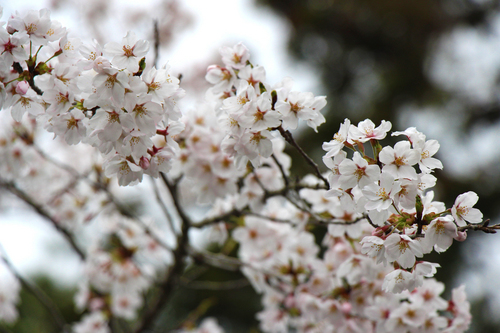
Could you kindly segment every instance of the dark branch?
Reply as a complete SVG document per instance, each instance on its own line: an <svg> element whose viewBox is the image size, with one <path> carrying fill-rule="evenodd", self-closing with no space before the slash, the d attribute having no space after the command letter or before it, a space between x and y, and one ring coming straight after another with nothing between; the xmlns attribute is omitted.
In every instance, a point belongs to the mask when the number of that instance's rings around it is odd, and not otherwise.
<svg viewBox="0 0 500 333"><path fill-rule="evenodd" d="M177 237L177 247L173 252L173 263L167 272L165 280L159 285L159 292L158 296L151 306L144 313L140 322L134 332L137 333L150 331L154 325L164 306L167 303L176 287L180 276L183 272L185 267L185 257L187 256L188 234L189 229L192 224L191 220L184 211L180 203L177 188L177 183L171 184L164 173L160 173L164 183L170 192L178 214L182 221L181 230L180 234Z"/></svg>
<svg viewBox="0 0 500 333"><path fill-rule="evenodd" d="M329 184L328 182L322 175L317 164L309 157L301 147L297 144L293 138L292 134L287 130L286 131L281 127L283 126L279 126L278 129L283 138L296 149L297 149L299 153L303 156L308 164L313 168L315 172L317 177L322 180L326 187L327 188L329 188Z"/></svg>
<svg viewBox="0 0 500 333"><path fill-rule="evenodd" d="M492 233L492 234L497 232L496 230L500 229L500 224L498 224L490 226L489 225L490 220L488 219L486 220L485 220L483 224L467 224L466 226L458 227L457 230L460 231L470 230L477 231L482 231L486 233Z"/></svg>

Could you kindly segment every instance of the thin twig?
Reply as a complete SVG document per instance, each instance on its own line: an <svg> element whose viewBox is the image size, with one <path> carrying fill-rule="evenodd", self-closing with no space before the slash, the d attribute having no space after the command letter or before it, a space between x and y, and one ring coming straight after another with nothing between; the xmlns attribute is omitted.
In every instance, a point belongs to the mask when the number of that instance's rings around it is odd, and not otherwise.
<svg viewBox="0 0 500 333"><path fill-rule="evenodd" d="M71 174L74 178L79 180L83 180L87 182L93 187L102 191L105 193L109 202L113 204L119 213L124 216L131 218L137 221L143 227L146 234L154 239L159 245L168 250L172 249L167 245L150 229L148 225L137 216L132 213L122 204L118 202L118 201L108 188L99 182L95 182L87 177L89 176L80 174L76 169L69 165L60 162L54 159L48 155L35 145L33 145L34 150L43 158L52 164L66 171Z"/></svg>
<svg viewBox="0 0 500 333"><path fill-rule="evenodd" d="M231 217L238 217L242 215L241 211L235 210L235 209L231 211L215 217L205 219L200 222L196 223L195 223L191 226L198 228L202 228L206 226L210 225L224 221L228 222Z"/></svg>
<svg viewBox="0 0 500 333"><path fill-rule="evenodd" d="M482 231L486 233L494 233L498 232L496 230L500 229L500 224L498 224L490 226L489 225L490 220L488 219L486 220L485 220L483 224L468 224L465 226L458 227L457 230L460 231L470 230L477 231Z"/></svg>
<svg viewBox="0 0 500 333"><path fill-rule="evenodd" d="M300 154L304 157L306 161L315 171L317 177L322 180L326 187L329 188L329 184L327 180L322 175L317 164L308 156L305 152L295 141L290 131L286 130L284 130L282 126L279 126L278 129L283 138L296 149L297 149Z"/></svg>
<svg viewBox="0 0 500 333"><path fill-rule="evenodd" d="M285 188L288 188L290 183L288 177L285 172L283 167L276 157L275 154L270 155L275 162L279 169L281 173L285 184Z"/></svg>
<svg viewBox="0 0 500 333"><path fill-rule="evenodd" d="M168 224L174 234L177 234L173 221L174 220L172 215L166 206L161 197L160 192L156 183L155 179L151 177L151 180L156 198L157 201L164 214Z"/></svg>
<svg viewBox="0 0 500 333"><path fill-rule="evenodd" d="M156 69L158 65L159 55L159 51L160 43L159 34L158 21L159 20L155 19L153 25L154 23L154 66Z"/></svg>
<svg viewBox="0 0 500 333"><path fill-rule="evenodd" d="M181 278L181 282L183 286L189 289L204 290L226 290L239 289L247 286L250 284L248 280L243 278L242 279L226 281L187 281Z"/></svg>
<svg viewBox="0 0 500 333"><path fill-rule="evenodd" d="M39 301L42 306L46 308L54 322L59 329L64 332L69 332L65 327L67 325L65 320L60 311L52 299L34 284L31 283L25 279L23 277L15 268L8 258L4 249L0 244L0 257L7 267L12 273L20 282L23 288L30 293Z"/></svg>
<svg viewBox="0 0 500 333"><path fill-rule="evenodd" d="M74 239L72 234L67 231L60 226L58 221L55 220L41 205L37 203L26 193L17 187L11 182L7 182L0 179L0 187L4 188L22 200L30 206L40 215L44 217L64 236L71 246L73 250L77 253L79 257L83 260L85 259L85 255L83 251L79 248Z"/></svg>
<svg viewBox="0 0 500 333"><path fill-rule="evenodd" d="M221 254L217 253L213 253L206 251L201 250L197 250L190 246L187 246L187 251L189 255L196 261L202 262L207 265L231 271L238 271L243 264L239 259Z"/></svg>
<svg viewBox="0 0 500 333"><path fill-rule="evenodd" d="M160 173L162 180L170 192L177 212L182 222L181 227L181 231L177 238L177 247L173 252L173 263L168 270L164 281L159 286L160 290L159 291L158 296L149 309L145 311L137 327L134 332L136 333L149 331L154 325L158 316L159 316L163 307L168 301L172 293L175 289L177 285L177 280L182 273L185 267L185 257L187 256L188 234L189 229L192 223L191 219L187 215L184 211L180 203L178 195L177 186L178 183L171 184L164 173Z"/></svg>

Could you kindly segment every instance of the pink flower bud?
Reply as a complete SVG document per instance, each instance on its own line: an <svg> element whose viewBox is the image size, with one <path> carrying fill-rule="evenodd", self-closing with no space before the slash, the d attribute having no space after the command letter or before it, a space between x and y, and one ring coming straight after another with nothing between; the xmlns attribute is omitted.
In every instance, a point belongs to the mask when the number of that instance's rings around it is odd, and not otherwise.
<svg viewBox="0 0 500 333"><path fill-rule="evenodd" d="M147 170L150 166L150 160L143 156L140 159L140 160L139 164L142 169Z"/></svg>
<svg viewBox="0 0 500 333"><path fill-rule="evenodd" d="M458 231L457 234L458 235L454 237L454 239L461 242L466 240L467 236L467 231Z"/></svg>
<svg viewBox="0 0 500 333"><path fill-rule="evenodd" d="M384 239L387 237L386 233L391 226L387 225L380 227L378 227L372 231L372 236L376 236L381 238Z"/></svg>
<svg viewBox="0 0 500 333"><path fill-rule="evenodd" d="M26 94L29 88L29 83L26 81L22 81L18 83L15 90L17 94L24 95Z"/></svg>
<svg viewBox="0 0 500 333"><path fill-rule="evenodd" d="M102 309L105 305L105 301L101 298L92 298L89 303L89 309L92 311L96 311Z"/></svg>
<svg viewBox="0 0 500 333"><path fill-rule="evenodd" d="M343 303L342 302L341 308L343 313L346 314L350 314L352 310L352 307L351 303L347 302Z"/></svg>
<svg viewBox="0 0 500 333"><path fill-rule="evenodd" d="M98 73L101 74L105 74L107 69L109 69L111 68L111 64L108 59L107 59L103 57L97 57L94 61L93 65L93 69Z"/></svg>

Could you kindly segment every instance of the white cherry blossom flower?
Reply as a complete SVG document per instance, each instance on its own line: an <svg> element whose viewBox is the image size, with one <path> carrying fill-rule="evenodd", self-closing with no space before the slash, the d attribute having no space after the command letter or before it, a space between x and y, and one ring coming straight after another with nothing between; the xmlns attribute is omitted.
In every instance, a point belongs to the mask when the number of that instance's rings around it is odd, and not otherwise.
<svg viewBox="0 0 500 333"><path fill-rule="evenodd" d="M146 55L149 49L149 42L145 40L139 40L134 33L129 31L123 39L121 44L114 42L107 43L104 47L104 53L112 57L112 63L116 66L122 69L126 69L133 73L137 72L139 69L139 60Z"/></svg>
<svg viewBox="0 0 500 333"><path fill-rule="evenodd" d="M316 131L316 126L326 121L319 111L326 105L326 97L322 96L316 97L310 92L299 92L291 91L285 100L279 100L276 102L275 109L282 114L283 127L285 128L296 129L298 125L298 120L300 119L308 121L308 125Z"/></svg>
<svg viewBox="0 0 500 333"><path fill-rule="evenodd" d="M257 97L256 91L252 85L249 85L247 81L241 80L236 81L236 87L237 91L235 96L224 99L222 109L226 111L230 114L234 114L240 111L244 112L249 108L251 104Z"/></svg>
<svg viewBox="0 0 500 333"><path fill-rule="evenodd" d="M248 65L243 68L244 69L239 70L238 75L239 78L245 80L251 85L253 85L255 89L259 90L259 83L264 82L265 82L266 78L266 74L265 70L263 66L252 66Z"/></svg>
<svg viewBox="0 0 500 333"><path fill-rule="evenodd" d="M430 308L440 310L445 310L448 306L448 302L439 296L442 294L445 288L444 284L433 279L425 279L422 286L417 289L416 292L410 294L410 300L415 303L421 304L426 308Z"/></svg>
<svg viewBox="0 0 500 333"><path fill-rule="evenodd" d="M170 98L175 95L180 88L179 87L180 80L176 77L171 75L169 71L170 67L166 64L163 68L157 69L153 67L150 69L145 71L141 77L147 86L147 93L152 96L152 101L158 103L163 103Z"/></svg>
<svg viewBox="0 0 500 333"><path fill-rule="evenodd" d="M42 98L46 103L50 105L45 112L50 115L57 115L67 111L71 107L74 100L74 93L67 91L61 91L58 89L49 89L44 91Z"/></svg>
<svg viewBox="0 0 500 333"><path fill-rule="evenodd" d="M118 140L123 132L124 128L130 130L134 128L135 124L130 114L126 113L122 110L117 110L110 108L109 110L101 109L97 110L96 114L90 119L89 123L90 127L95 129L91 135L97 135L99 139L103 141L114 142Z"/></svg>
<svg viewBox="0 0 500 333"><path fill-rule="evenodd" d="M382 172L380 178L380 185L376 184L370 184L366 186L361 191L368 200L365 205L366 210L378 210L379 212L388 209L392 205L394 196L399 192L401 186L399 181L395 181L394 176L391 174L386 172Z"/></svg>
<svg viewBox="0 0 500 333"><path fill-rule="evenodd" d="M392 332L393 332L392 322L394 321L394 324L401 319L405 324L415 328L420 327L424 324L426 317L427 312L420 304L410 303L403 302L399 307L393 310L390 314L389 319L385 327Z"/></svg>
<svg viewBox="0 0 500 333"><path fill-rule="evenodd" d="M418 131L415 127L411 127L409 128L408 128L404 131L397 131L392 133L391 135L394 136L398 136L402 135L406 136L412 145L414 147L419 145L423 145L426 139L426 136L422 133Z"/></svg>
<svg viewBox="0 0 500 333"><path fill-rule="evenodd" d="M248 109L244 112L240 119L239 123L244 127L252 130L253 131L261 131L270 128L278 127L281 123L281 114L273 110L272 111L271 99L271 95L267 92L265 92L256 99L255 103L252 103Z"/></svg>
<svg viewBox="0 0 500 333"><path fill-rule="evenodd" d="M78 64L83 70L88 70L94 67L94 63L98 58L103 56L103 47L99 44L97 40L94 39L91 45L82 44L79 50L80 54L85 58L79 60Z"/></svg>
<svg viewBox="0 0 500 333"><path fill-rule="evenodd" d="M453 222L453 217L449 215L437 218L432 221L427 227L425 231L425 236L424 241L431 249L433 246L437 253L446 251L451 245L453 243L453 239L457 236L457 230L456 226Z"/></svg>
<svg viewBox="0 0 500 333"><path fill-rule="evenodd" d="M250 55L249 51L241 42L234 46L235 47L230 47L224 46L220 48L220 53L222 57L222 60L227 67L231 67L237 69L243 69L247 64L248 59L249 61Z"/></svg>
<svg viewBox="0 0 500 333"><path fill-rule="evenodd" d="M417 179L417 174L415 170L412 166L420 161L420 155L417 150L411 149L409 141L400 141L393 147L387 146L383 148L379 155L380 162L384 163L383 171L390 173L397 179L402 178Z"/></svg>
<svg viewBox="0 0 500 333"><path fill-rule="evenodd" d="M455 202L451 210L453 216L458 226L466 226L467 222L472 223L479 223L483 220L483 215L480 210L476 208L471 208L476 204L478 200L478 195L474 192L470 191L460 195L456 198Z"/></svg>
<svg viewBox="0 0 500 333"><path fill-rule="evenodd" d="M146 173L153 177L158 178L160 172L166 173L169 172L172 166L172 160L175 155L174 151L168 146L161 149L154 154L150 159L149 163L149 167L145 170L145 174Z"/></svg>
<svg viewBox="0 0 500 333"><path fill-rule="evenodd" d="M387 292L396 293L400 293L406 290L412 291L415 287L415 280L412 274L405 270L400 269L396 269L385 276L382 288L384 290Z"/></svg>
<svg viewBox="0 0 500 333"><path fill-rule="evenodd" d="M97 311L85 315L80 322L73 325L73 329L74 333L109 333L111 332L108 325L107 319L103 312Z"/></svg>
<svg viewBox="0 0 500 333"><path fill-rule="evenodd" d="M384 240L379 237L375 236L365 236L361 241L362 247L360 252L372 258L376 258L376 263L382 263L386 266L387 261L385 257L385 251Z"/></svg>
<svg viewBox="0 0 500 333"><path fill-rule="evenodd" d="M144 94L139 96L135 98L125 99L125 103L124 108L132 115L136 125L136 129L137 129L149 135L152 135L156 133L156 124L161 120L164 113L161 105L157 103L151 101L152 97L153 96Z"/></svg>
<svg viewBox="0 0 500 333"><path fill-rule="evenodd" d="M13 119L20 122L23 116L27 111L31 116L36 116L40 115L44 113L44 108L41 104L41 100L35 92L30 88L26 94L22 95L16 94L11 97L7 103L12 105L11 110L11 114Z"/></svg>
<svg viewBox="0 0 500 333"><path fill-rule="evenodd" d="M214 85L211 89L214 93L218 93L230 90L236 81L236 75L232 69L223 67L216 65L212 65L207 68L207 73L205 79L210 83Z"/></svg>
<svg viewBox="0 0 500 333"><path fill-rule="evenodd" d="M63 136L65 140L68 144L73 145L78 143L86 138L87 130L87 126L88 120L83 114L80 110L73 109L70 112L59 115L52 118L53 131L57 135Z"/></svg>
<svg viewBox="0 0 500 333"><path fill-rule="evenodd" d="M404 178L399 180L400 182L400 189L394 197L394 202L399 206L405 209L410 210L415 209L416 199L418 192L418 187L417 181Z"/></svg>
<svg viewBox="0 0 500 333"><path fill-rule="evenodd" d="M104 73L100 73L93 78L93 83L96 88L97 93L98 97L102 99L106 99L112 97L116 103L120 106L123 104L125 92L125 88L129 88L128 80L129 82L127 73L113 69L109 69Z"/></svg>
<svg viewBox="0 0 500 333"><path fill-rule="evenodd" d="M58 56L58 60L61 62L72 62L80 55L78 51L80 47L82 44L81 40L78 38L69 38L67 34L65 34L63 38L59 41L60 50L62 51L62 54Z"/></svg>
<svg viewBox="0 0 500 333"><path fill-rule="evenodd" d="M322 149L328 152L323 156L327 158L332 157L336 155L341 151L345 144L345 143L349 141L348 135L350 126L351 125L350 120L346 118L343 124L341 124L339 131L333 136L333 140L323 143Z"/></svg>
<svg viewBox="0 0 500 333"><path fill-rule="evenodd" d="M20 299L19 294L21 287L19 280L14 276L4 264L3 262L0 262L0 271L2 278L0 281L0 321L5 322L10 324L15 322L18 317L18 312L16 306Z"/></svg>
<svg viewBox="0 0 500 333"><path fill-rule="evenodd" d="M378 165L369 165L367 161L358 153L360 152L354 152L352 160L348 159L344 159L339 165L340 178L339 178L342 189L347 189L352 188L357 185L362 188L379 180L380 174L380 169Z"/></svg>
<svg viewBox="0 0 500 333"><path fill-rule="evenodd" d="M438 159L431 157L439 150L440 144L435 140L429 140L424 143L420 140L417 144L413 144L413 148L419 150L421 155L420 160L418 163L421 171L424 173L428 173L435 169L442 169L443 167L442 163Z"/></svg>
<svg viewBox="0 0 500 333"><path fill-rule="evenodd" d="M50 12L48 9L42 9L39 11L31 10L26 13L23 17L16 15L12 15L8 21L7 30L9 33L13 33L16 31L22 32L26 32L29 36L30 41L32 41L36 46L41 45L45 45L49 42L45 37L45 35L50 28L51 27Z"/></svg>
<svg viewBox="0 0 500 333"><path fill-rule="evenodd" d="M142 296L136 292L126 291L128 292L117 292L112 295L111 304L111 311L115 316L131 320L136 318L137 314L136 313L138 309L142 304Z"/></svg>
<svg viewBox="0 0 500 333"><path fill-rule="evenodd" d="M375 124L369 119L359 122L357 127L352 124L349 129L349 134L352 140L360 142L364 142L368 141L372 139L377 140L381 140L385 138L387 134L387 132L391 129L392 125L390 122L383 120L379 126L375 128Z"/></svg>
<svg viewBox="0 0 500 333"><path fill-rule="evenodd" d="M140 160L141 157L146 155L149 149L153 148L153 143L150 137L145 133L138 130L132 130L123 140L123 145L119 147L118 152L123 155L127 156L131 155L135 160Z"/></svg>
<svg viewBox="0 0 500 333"><path fill-rule="evenodd" d="M105 163L105 175L108 177L112 177L116 175L118 178L118 182L120 186L124 186L137 183L142 180L143 171L141 167L122 156L118 155L114 155L110 160Z"/></svg>
<svg viewBox="0 0 500 333"><path fill-rule="evenodd" d="M20 62L28 60L29 56L26 51L22 46L27 43L29 39L29 35L23 31L14 33L13 35L8 34L5 30L0 30L0 60L1 60L8 64L12 64L14 62Z"/></svg>
<svg viewBox="0 0 500 333"><path fill-rule="evenodd" d="M399 265L405 268L412 268L416 261L415 257L423 257L423 252L420 244L407 236L393 233L384 241L385 251L385 256L389 262L397 261Z"/></svg>

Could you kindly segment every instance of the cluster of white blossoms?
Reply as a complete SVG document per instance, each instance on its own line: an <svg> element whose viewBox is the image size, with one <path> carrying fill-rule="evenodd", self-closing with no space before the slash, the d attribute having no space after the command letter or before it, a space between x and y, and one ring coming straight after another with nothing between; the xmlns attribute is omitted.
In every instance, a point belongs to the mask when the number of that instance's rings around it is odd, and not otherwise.
<svg viewBox="0 0 500 333"><path fill-rule="evenodd" d="M129 32L120 43L110 42L103 47L95 41L91 44L84 44L78 39L68 38L66 29L57 22L51 20L47 10L30 11L25 15L11 15L6 27L0 27L0 78L0 108L10 108L13 119L19 122L25 113L37 119L50 132L62 137L70 146L82 142L97 148L106 159L105 172L108 177L117 175L120 185L134 184L141 180L144 173L158 178L160 172L167 172L170 168L170 161L175 154L177 146L170 138L181 124L179 120L181 114L175 102L185 94L179 87L179 79L170 75L169 67L145 69L144 57L150 48L147 41L137 39L134 33ZM156 146L153 141L156 136L163 137L168 144Z"/></svg>
<svg viewBox="0 0 500 333"><path fill-rule="evenodd" d="M67 239L84 263L84 277L74 301L83 313L80 321L70 326L75 333L113 332L110 322L121 317L142 332L153 323L190 258L211 266L237 265L262 298L263 310L257 314L263 332L343 332L460 333L468 329L471 318L463 286L452 291L451 301L440 298L445 286L433 278L439 265L421 259L426 253L446 251L455 240L466 240L467 228L482 222L482 213L474 207L479 197L472 191L459 195L451 209L434 200L432 189L438 179L431 172L443 166L434 156L440 145L413 128L391 134L405 139L385 148L380 143L393 126L385 120L378 127L368 119L355 126L347 118L331 141L323 144L326 173L321 174L316 164L298 146L289 131L297 128L300 119L315 130L326 120L320 112L326 105L326 97L292 90L293 82L289 77L274 85L267 83L264 67L251 64L249 51L243 44L221 48L222 64L210 66L205 77L213 86L206 92L206 102L190 112L181 112L175 103L185 94L166 66L158 70L145 60L149 45L129 31L121 43L85 44L69 37L60 23L51 20L47 10L11 15L8 22L0 22L0 109L9 110L15 125L0 134L0 187L10 191L50 221ZM176 245L166 242L167 236L144 211L140 217L125 213L116 200L108 178L116 177L119 185L132 185L142 181L144 174L163 180L171 203L161 206L175 214L165 214ZM103 157L102 169L97 161L86 175L51 160L35 147L38 126L63 139L69 145L88 144ZM189 228L210 228L212 238L229 254L236 241L239 245L237 258L200 250L189 243ZM213 205L204 218L195 223L182 207L176 187L180 184L196 194L198 203ZM19 288L17 279L13 288L0 283L0 321L15 322ZM286 141L297 149L316 173L301 178L290 175L291 159L284 151ZM214 319L204 319L198 328L178 332L220 333L224 331ZM161 294L153 305L147 303L154 293Z"/></svg>

